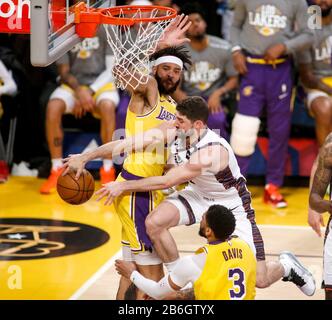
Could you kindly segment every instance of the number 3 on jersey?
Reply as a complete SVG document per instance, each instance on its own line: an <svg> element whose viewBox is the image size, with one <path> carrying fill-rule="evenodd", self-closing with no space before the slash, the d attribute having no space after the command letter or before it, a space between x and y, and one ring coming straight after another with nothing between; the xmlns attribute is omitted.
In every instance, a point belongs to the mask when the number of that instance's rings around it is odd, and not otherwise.
<svg viewBox="0 0 332 320"><path fill-rule="evenodd" d="M228 269L228 280L234 281L233 282L233 288L229 289L230 299L234 299L235 300L240 299L238 300L243 299L246 293L245 280L245 275L243 271L239 268Z"/></svg>

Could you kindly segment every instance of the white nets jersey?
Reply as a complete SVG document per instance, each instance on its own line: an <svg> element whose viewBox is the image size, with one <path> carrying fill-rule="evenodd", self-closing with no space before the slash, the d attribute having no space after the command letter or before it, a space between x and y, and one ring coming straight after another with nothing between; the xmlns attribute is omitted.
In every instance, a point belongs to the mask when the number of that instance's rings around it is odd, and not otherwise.
<svg viewBox="0 0 332 320"><path fill-rule="evenodd" d="M241 173L236 158L232 149L226 140L210 129L207 129L201 136L199 140L188 148L185 147L182 139L176 139L172 145L171 150L173 161L178 165L189 161L190 157L196 152L209 146L220 145L227 149L229 156L228 166L223 170L217 173L214 173L208 170L204 171L201 175L193 179L189 183L189 187L202 196L210 198L222 198L225 200L229 200L239 198L239 194L237 187L240 183L245 185L245 179ZM241 199L239 199L239 205L242 204Z"/></svg>
<svg viewBox="0 0 332 320"><path fill-rule="evenodd" d="M228 152L228 164L224 169L217 173L207 170L197 177L191 180L185 189L175 192L165 199L172 203L179 211L179 221L178 225L188 225L200 222L203 214L208 210L211 205L222 205L232 210L236 220L236 228L234 234L244 240L249 244L256 256L257 260L265 260L264 243L255 221L255 213L251 205L251 195L246 186L246 181L241 173L234 154L230 146L227 141L211 130L207 128L198 141L187 148L181 139L176 138L171 147L171 151L172 163L179 165L188 162L192 155L196 152L209 146L218 145L223 146ZM213 159L217 161L221 159Z"/></svg>

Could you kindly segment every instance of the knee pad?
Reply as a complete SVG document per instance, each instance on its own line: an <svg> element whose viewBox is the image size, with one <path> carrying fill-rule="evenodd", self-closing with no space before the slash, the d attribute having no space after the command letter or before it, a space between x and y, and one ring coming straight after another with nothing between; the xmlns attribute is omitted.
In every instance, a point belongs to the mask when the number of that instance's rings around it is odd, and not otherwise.
<svg viewBox="0 0 332 320"><path fill-rule="evenodd" d="M232 123L232 132L230 140L231 145L235 154L239 156L249 156L254 153L257 136L259 130L260 124L260 119L256 117L249 116L236 113Z"/></svg>

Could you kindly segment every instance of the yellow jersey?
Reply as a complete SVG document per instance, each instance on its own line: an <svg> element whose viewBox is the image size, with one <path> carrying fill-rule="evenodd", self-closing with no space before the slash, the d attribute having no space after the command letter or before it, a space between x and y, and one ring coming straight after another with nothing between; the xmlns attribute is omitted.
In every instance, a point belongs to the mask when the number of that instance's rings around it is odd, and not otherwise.
<svg viewBox="0 0 332 320"><path fill-rule="evenodd" d="M160 95L158 94L158 101L155 107L151 111L144 115L138 115L132 112L128 108L127 112L125 128L127 137L133 136L146 131L157 127L165 121L175 120L175 116L176 104L174 100L168 96ZM163 143L152 148L147 148L141 152L137 152L129 153L123 164L123 168L127 171L140 177L159 176L163 174L164 169L167 159L167 150Z"/></svg>
<svg viewBox="0 0 332 320"><path fill-rule="evenodd" d="M242 240L235 237L228 241L214 244L209 243L195 253L201 253L203 249L207 255L206 262L200 276L194 283L194 287L195 299L200 300L254 300L256 292L255 290L256 278L256 260L254 255L248 244Z"/></svg>
<svg viewBox="0 0 332 320"><path fill-rule="evenodd" d="M321 81L330 87L332 87L332 77L323 77L321 80Z"/></svg>

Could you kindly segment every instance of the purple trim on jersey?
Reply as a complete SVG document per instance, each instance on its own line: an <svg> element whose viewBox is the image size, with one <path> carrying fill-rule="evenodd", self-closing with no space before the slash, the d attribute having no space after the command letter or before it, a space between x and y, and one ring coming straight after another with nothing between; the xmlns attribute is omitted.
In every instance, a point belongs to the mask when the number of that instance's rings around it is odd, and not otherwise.
<svg viewBox="0 0 332 320"><path fill-rule="evenodd" d="M259 261L265 260L265 256L264 243L260 232L256 224L255 219L255 211L251 207L251 196L249 192L246 187L246 180L242 177L235 179L228 165L225 169L219 172L215 176L219 183L223 184L226 190L233 187L237 190L238 194L242 201L242 205L244 209L247 214L247 219L250 221L252 230L254 244L256 249L256 259Z"/></svg>
<svg viewBox="0 0 332 320"><path fill-rule="evenodd" d="M137 180L142 179L145 177L138 176L131 173L127 171L123 168L122 167L121 175L124 179L129 180Z"/></svg>
<svg viewBox="0 0 332 320"><path fill-rule="evenodd" d="M146 232L145 221L147 216L151 210L152 206L152 192L146 191L148 192L131 192L131 210L130 214L133 221L135 225L137 234L138 235L138 239L142 246L144 246L147 250L152 248L152 243ZM124 169L122 169L121 174L122 177L127 180L138 180L144 178L130 173ZM132 249L132 251L141 251L141 249L138 250Z"/></svg>
<svg viewBox="0 0 332 320"><path fill-rule="evenodd" d="M209 245L217 245L226 241L219 240L215 240L215 241L208 242Z"/></svg>
<svg viewBox="0 0 332 320"><path fill-rule="evenodd" d="M178 198L185 207L186 208L189 219L189 223L186 225L188 226L196 223L195 215L194 214L192 208L190 204L183 196L179 195L178 194Z"/></svg>
<svg viewBox="0 0 332 320"><path fill-rule="evenodd" d="M135 192L135 203L134 210L135 214L134 217L134 221L136 228L137 234L140 242L144 245L145 249L152 249L152 243L146 232L145 222L146 218L149 213L151 208L151 204L150 203L152 199L151 194L151 192Z"/></svg>

